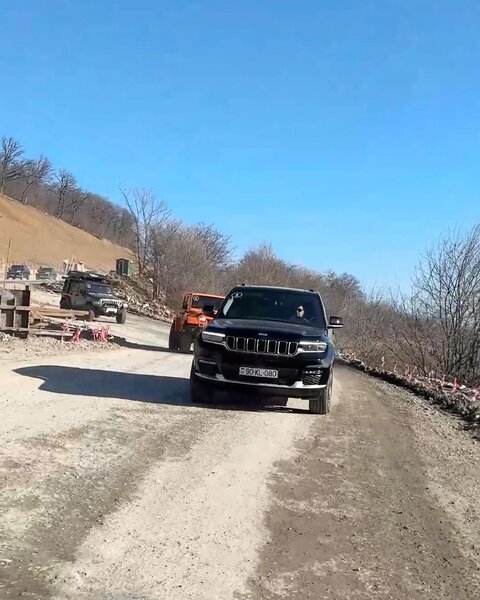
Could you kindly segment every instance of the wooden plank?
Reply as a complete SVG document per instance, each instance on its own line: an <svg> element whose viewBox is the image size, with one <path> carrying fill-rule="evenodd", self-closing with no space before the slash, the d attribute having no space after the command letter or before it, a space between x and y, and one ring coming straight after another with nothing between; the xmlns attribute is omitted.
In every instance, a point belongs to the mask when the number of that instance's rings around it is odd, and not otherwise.
<svg viewBox="0 0 480 600"><path fill-rule="evenodd" d="M46 316L60 316L64 317L83 316L88 316L88 311L74 310L55 308L32 307L32 311L39 315Z"/></svg>
<svg viewBox="0 0 480 600"><path fill-rule="evenodd" d="M41 336L72 337L74 334L74 332L64 332L61 330L36 330L35 328L31 328L29 331L31 335Z"/></svg>
<svg viewBox="0 0 480 600"><path fill-rule="evenodd" d="M6 304L0 304L0 310L7 310L24 311L28 311L32 310L31 307L27 306L10 305Z"/></svg>

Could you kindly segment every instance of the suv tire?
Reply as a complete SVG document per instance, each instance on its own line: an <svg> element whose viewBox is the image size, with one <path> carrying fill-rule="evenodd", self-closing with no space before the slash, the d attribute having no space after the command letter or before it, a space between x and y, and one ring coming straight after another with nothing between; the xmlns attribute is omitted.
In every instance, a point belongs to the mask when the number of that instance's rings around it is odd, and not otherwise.
<svg viewBox="0 0 480 600"><path fill-rule="evenodd" d="M89 322L93 322L95 320L96 316L95 312L92 306L88 305L87 304L86 309L88 312L87 318L85 319Z"/></svg>
<svg viewBox="0 0 480 600"><path fill-rule="evenodd" d="M192 362L190 377L190 397L192 404L204 404L209 403L209 394L214 393L210 386L205 382L198 379L195 375L194 367Z"/></svg>
<svg viewBox="0 0 480 600"><path fill-rule="evenodd" d="M126 321L127 317L127 313L126 309L122 309L116 316L116 322L119 324L124 324Z"/></svg>
<svg viewBox="0 0 480 600"><path fill-rule="evenodd" d="M330 410L332 390L333 375L331 373L328 383L326 387L320 390L317 397L309 400L309 412L316 414L328 414Z"/></svg>
<svg viewBox="0 0 480 600"><path fill-rule="evenodd" d="M71 302L66 298L62 298L60 302L60 307L61 309L70 310L71 308Z"/></svg>
<svg viewBox="0 0 480 600"><path fill-rule="evenodd" d="M174 324L173 324L170 330L169 337L169 342L168 344L169 350L173 351L177 351L179 350L179 346L178 333L175 331Z"/></svg>
<svg viewBox="0 0 480 600"><path fill-rule="evenodd" d="M179 344L178 342L180 352L183 353L188 353L190 352L191 342L191 338L189 334L180 334L179 339Z"/></svg>

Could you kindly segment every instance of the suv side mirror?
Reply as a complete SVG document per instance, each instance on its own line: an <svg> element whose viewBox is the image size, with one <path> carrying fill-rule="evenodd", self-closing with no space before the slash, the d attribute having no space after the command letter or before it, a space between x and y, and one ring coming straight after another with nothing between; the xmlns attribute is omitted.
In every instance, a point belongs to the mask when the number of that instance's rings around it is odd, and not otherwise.
<svg viewBox="0 0 480 600"><path fill-rule="evenodd" d="M215 314L215 309L214 305L205 305L203 308L203 313L207 316L211 316L212 318Z"/></svg>
<svg viewBox="0 0 480 600"><path fill-rule="evenodd" d="M344 324L343 318L335 316L331 316L329 320L329 323L328 328L333 329L341 328L345 325Z"/></svg>

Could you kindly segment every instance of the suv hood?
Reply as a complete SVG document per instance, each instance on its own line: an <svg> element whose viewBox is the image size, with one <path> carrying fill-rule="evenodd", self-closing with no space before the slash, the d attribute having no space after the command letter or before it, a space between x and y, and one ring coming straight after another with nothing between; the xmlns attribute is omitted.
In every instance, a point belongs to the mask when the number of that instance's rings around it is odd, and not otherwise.
<svg viewBox="0 0 480 600"><path fill-rule="evenodd" d="M283 322L264 320L230 319L215 319L208 327L208 331L214 331L228 335L247 337L265 337L265 339L280 339L292 341L297 341L303 339L319 339L327 341L328 337L326 328L319 328L293 322ZM267 336L260 336L263 332Z"/></svg>
<svg viewBox="0 0 480 600"><path fill-rule="evenodd" d="M123 300L113 295L107 294L89 292L87 295L92 298L99 300L105 299L118 301L119 303L123 303Z"/></svg>

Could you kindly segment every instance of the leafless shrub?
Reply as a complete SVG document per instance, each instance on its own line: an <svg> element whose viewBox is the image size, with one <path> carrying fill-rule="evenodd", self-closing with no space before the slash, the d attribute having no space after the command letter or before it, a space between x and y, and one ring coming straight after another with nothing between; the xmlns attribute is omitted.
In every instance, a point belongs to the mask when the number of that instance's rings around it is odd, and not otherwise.
<svg viewBox="0 0 480 600"><path fill-rule="evenodd" d="M387 303L366 298L366 305L361 299L354 311L357 321L364 322L363 315L367 315L365 331L354 331L351 339L340 336L355 351L356 355L373 367L397 367L401 369L413 369L418 373L429 377L433 375L451 380L457 379L476 386L480 381L480 226L476 226L470 232L463 236L456 232L442 238L436 247L427 251L419 264L412 282L412 289L410 294L394 293ZM353 315L346 318L348 324ZM348 325L348 332L352 326Z"/></svg>
<svg viewBox="0 0 480 600"><path fill-rule="evenodd" d="M247 251L232 274L239 282L251 284L278 285L285 285L288 271L291 267L276 255L271 245L265 243Z"/></svg>
<svg viewBox="0 0 480 600"><path fill-rule="evenodd" d="M231 264L233 251L232 247L231 238L227 235L221 232L212 225L208 225L204 223L200 223L191 229L192 233L203 246L207 255L208 262L216 268L226 268Z"/></svg>
<svg viewBox="0 0 480 600"><path fill-rule="evenodd" d="M463 236L456 232L441 239L437 247L427 252L418 267L413 283L413 302L419 315L424 322L436 325L434 352L438 369L449 376L457 377L470 382L478 382L480 378L480 225L476 225L467 235Z"/></svg>
<svg viewBox="0 0 480 600"><path fill-rule="evenodd" d="M384 359L386 350L387 329L391 311L385 300L384 290L373 290L367 294L352 292L348 285L345 289L345 298L343 308L339 313L345 318L345 328L338 335L338 345L352 350L370 364L378 364Z"/></svg>

